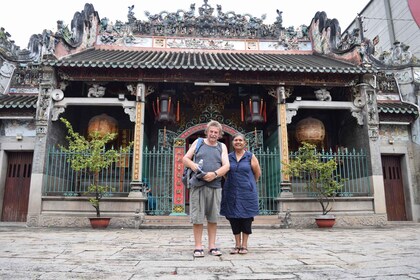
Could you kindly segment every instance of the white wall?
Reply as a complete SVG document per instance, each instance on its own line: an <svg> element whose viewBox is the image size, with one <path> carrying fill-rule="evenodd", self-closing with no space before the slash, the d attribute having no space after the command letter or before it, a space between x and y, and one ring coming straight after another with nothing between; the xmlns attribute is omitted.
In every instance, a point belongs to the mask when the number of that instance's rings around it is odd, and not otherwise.
<svg viewBox="0 0 420 280"><path fill-rule="evenodd" d="M418 58L420 58L420 29L414 20L408 6L408 0L372 0L361 12L361 14L364 19L363 24L364 34L365 38L372 40L377 36L379 36L379 43L376 47L376 52L379 54L385 51L389 51L393 46L395 40L410 46L409 50ZM355 21L346 29L350 31L357 26Z"/></svg>

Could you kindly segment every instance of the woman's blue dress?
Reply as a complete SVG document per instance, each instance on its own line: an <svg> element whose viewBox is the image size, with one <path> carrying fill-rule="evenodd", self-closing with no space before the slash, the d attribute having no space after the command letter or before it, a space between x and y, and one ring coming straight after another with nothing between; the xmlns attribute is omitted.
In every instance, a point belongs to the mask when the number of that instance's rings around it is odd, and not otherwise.
<svg viewBox="0 0 420 280"><path fill-rule="evenodd" d="M251 166L252 153L247 150L238 162L234 151L229 154L230 169L223 187L222 193L221 210L221 214L227 218L250 218L259 214L259 202L257 186Z"/></svg>

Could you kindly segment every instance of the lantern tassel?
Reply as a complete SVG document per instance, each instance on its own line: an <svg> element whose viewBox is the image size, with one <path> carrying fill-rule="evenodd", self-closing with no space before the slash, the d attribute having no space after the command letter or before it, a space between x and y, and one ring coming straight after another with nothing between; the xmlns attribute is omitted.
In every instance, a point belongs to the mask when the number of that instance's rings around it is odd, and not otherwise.
<svg viewBox="0 0 420 280"><path fill-rule="evenodd" d="M176 121L179 122L180 118L180 103L181 102L177 101L177 108L176 117Z"/></svg>
<svg viewBox="0 0 420 280"><path fill-rule="evenodd" d="M267 105L265 101L264 104L264 122L267 122L267 118L266 107Z"/></svg>
<svg viewBox="0 0 420 280"><path fill-rule="evenodd" d="M169 115L171 111L171 97L169 97L168 104L168 108L167 109Z"/></svg>
<svg viewBox="0 0 420 280"><path fill-rule="evenodd" d="M155 102L152 102L153 111L155 116L156 117L157 117L157 113L155 105Z"/></svg>
<svg viewBox="0 0 420 280"><path fill-rule="evenodd" d="M244 122L244 108L243 101L241 101L241 121Z"/></svg>

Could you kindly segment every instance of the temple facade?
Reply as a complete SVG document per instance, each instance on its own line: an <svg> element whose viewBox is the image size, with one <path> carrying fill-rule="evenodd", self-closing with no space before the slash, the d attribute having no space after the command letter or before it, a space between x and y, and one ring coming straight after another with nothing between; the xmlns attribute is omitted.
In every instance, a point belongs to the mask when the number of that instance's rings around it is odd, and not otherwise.
<svg viewBox="0 0 420 280"><path fill-rule="evenodd" d="M214 7L206 1L172 12L146 13L147 20L136 19L133 6L128 9L127 20L113 22L99 16L92 4L85 4L84 9L75 13L70 25L58 20L56 32L46 30L40 35L32 35L28 49L21 50L9 39L10 35L4 30L0 34L0 164L0 191L1 221L21 221L30 226L87 226L94 211L85 193L92 179L87 173L73 171L61 146L66 146L66 129L60 118L67 119L78 133L87 136L91 127L111 127L119 134L112 144L115 148L132 145L132 151L121 155L119 161L99 174L101 184L111 186L112 190L102 202L102 215L112 217L111 226L138 227L152 216L188 216L189 192L181 182L183 170L182 158L196 137L203 137L207 121L218 120L225 130L222 140L231 151L232 136L238 132L245 134L249 145L260 161L263 174L259 183L260 215L277 216L279 224L286 213L292 213L292 224L297 227L314 226L313 217L321 211L315 197L305 189L303 181L282 174L282 166L292 158L302 142L313 142L326 159L334 159L337 163L337 174L346 180L342 189L334 195L333 213L337 216L337 226L383 226L389 221L418 221L420 217L418 156L419 146L414 129L418 124L418 102L404 99L398 71L390 72L380 62L372 49L373 43L360 32L360 26L342 35L337 19L329 19L324 12L316 12L309 26L284 28L280 10L274 23L266 24L263 17L224 11L221 5ZM412 80L412 86L418 90L418 80Z"/></svg>

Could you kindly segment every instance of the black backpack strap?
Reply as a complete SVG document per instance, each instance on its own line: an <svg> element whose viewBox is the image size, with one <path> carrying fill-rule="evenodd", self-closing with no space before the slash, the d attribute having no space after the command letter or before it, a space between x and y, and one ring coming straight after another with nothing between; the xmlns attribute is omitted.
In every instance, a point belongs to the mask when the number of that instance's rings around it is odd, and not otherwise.
<svg viewBox="0 0 420 280"><path fill-rule="evenodd" d="M204 139L200 137L201 138L198 138L197 144L195 150L194 155L196 154L203 144L204 143Z"/></svg>

